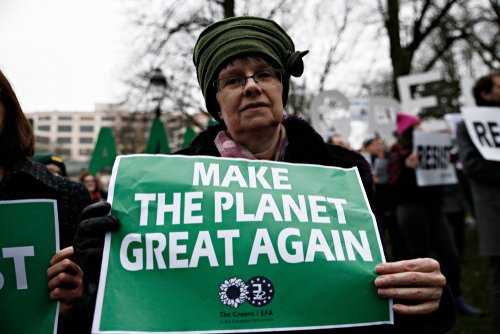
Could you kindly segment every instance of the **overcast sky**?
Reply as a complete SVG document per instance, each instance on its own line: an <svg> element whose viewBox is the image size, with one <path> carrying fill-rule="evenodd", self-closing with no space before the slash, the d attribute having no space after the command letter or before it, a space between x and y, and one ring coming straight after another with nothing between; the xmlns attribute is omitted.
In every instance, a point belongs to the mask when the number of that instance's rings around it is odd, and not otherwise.
<svg viewBox="0 0 500 334"><path fill-rule="evenodd" d="M117 102L123 89L120 82L120 73L126 65L126 51L127 39L124 14L119 0L0 0L0 67L12 84L25 111L56 110L69 110L88 111L93 110L95 103Z"/></svg>

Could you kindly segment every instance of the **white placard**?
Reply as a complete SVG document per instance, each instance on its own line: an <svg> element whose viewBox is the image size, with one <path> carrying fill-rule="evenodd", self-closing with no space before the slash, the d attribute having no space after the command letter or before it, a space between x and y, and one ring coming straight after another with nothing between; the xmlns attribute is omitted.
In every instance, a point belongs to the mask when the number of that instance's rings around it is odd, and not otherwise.
<svg viewBox="0 0 500 334"><path fill-rule="evenodd" d="M480 152L484 159L494 161L500 161L500 108L488 107L465 107L461 109L465 124L470 137L475 146Z"/></svg>
<svg viewBox="0 0 500 334"><path fill-rule="evenodd" d="M419 159L419 163L416 169L417 186L423 186L440 185L453 184L457 183L457 179L455 171L450 159L450 152L452 148L450 135L445 133L431 133L416 131L414 134L414 146L413 150L417 153Z"/></svg>

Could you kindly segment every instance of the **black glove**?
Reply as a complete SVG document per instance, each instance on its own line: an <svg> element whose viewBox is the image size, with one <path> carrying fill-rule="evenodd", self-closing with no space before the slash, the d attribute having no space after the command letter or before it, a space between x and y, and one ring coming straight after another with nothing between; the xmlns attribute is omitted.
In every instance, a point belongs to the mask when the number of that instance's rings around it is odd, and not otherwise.
<svg viewBox="0 0 500 334"><path fill-rule="evenodd" d="M83 280L83 300L81 306L79 325L81 333L90 333L95 305L103 252L105 232L112 231L118 229L119 225L119 220L115 216L108 215L112 206L106 202L99 202L88 206L81 212L79 224L77 228L73 244L75 259L77 263L83 271L84 275Z"/></svg>
<svg viewBox="0 0 500 334"><path fill-rule="evenodd" d="M73 245L74 249L76 262L80 266L84 273L84 281L97 286L101 266L104 242L104 237L106 232L116 230L119 226L119 221L115 216L108 215L112 206L106 202L99 202L88 206L80 213L80 222L77 228Z"/></svg>

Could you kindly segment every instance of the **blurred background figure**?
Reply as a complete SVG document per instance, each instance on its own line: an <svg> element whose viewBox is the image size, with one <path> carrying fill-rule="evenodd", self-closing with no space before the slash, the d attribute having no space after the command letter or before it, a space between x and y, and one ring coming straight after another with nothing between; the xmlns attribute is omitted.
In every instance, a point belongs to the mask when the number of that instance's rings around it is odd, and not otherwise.
<svg viewBox="0 0 500 334"><path fill-rule="evenodd" d="M64 177L67 177L66 167L63 160L59 156L48 153L37 153L33 156L32 160L40 163L46 166L53 174Z"/></svg>
<svg viewBox="0 0 500 334"><path fill-rule="evenodd" d="M104 202L105 201L105 197L101 190L100 182L99 181L92 173L88 172L85 172L80 175L79 179L82 184L84 184L90 195L92 203L100 202Z"/></svg>
<svg viewBox="0 0 500 334"><path fill-rule="evenodd" d="M454 239L461 261L465 263L466 231L466 217L468 213L473 214L467 201L465 192L468 187L468 182L463 172L461 165L458 161L458 155L456 143L453 143L453 147L450 153L450 161L453 165L457 176L458 183L443 186L443 211L447 221L452 230Z"/></svg>
<svg viewBox="0 0 500 334"><path fill-rule="evenodd" d="M342 146L343 147L351 150L352 149L349 144L345 142L340 134L334 134L330 136L329 136L326 142L329 144L334 145Z"/></svg>
<svg viewBox="0 0 500 334"><path fill-rule="evenodd" d="M393 189L388 182L388 172L389 154L388 149L383 139L376 136L368 138L364 141L360 150L361 155L368 161L371 167L375 190L374 205L374 212L383 229L387 233L389 248L388 253L392 261L397 261L407 259L408 255L406 250L406 246L397 222L396 213L396 201Z"/></svg>
<svg viewBox="0 0 500 334"><path fill-rule="evenodd" d="M100 187L100 191L104 198L105 199L107 198L110 180L111 180L111 176L112 172L110 168L106 167L105 167L100 169L100 170L96 175L96 180Z"/></svg>
<svg viewBox="0 0 500 334"><path fill-rule="evenodd" d="M480 314L481 310L471 306L465 301L460 288L461 266L458 252L442 210L443 196L443 186L438 185L421 187L417 185L415 169L418 165L418 156L413 150L413 132L420 129L420 120L417 116L402 114L396 116L398 141L392 148L389 165L389 182L392 186L397 202L396 214L398 223L405 242L409 258L432 257L434 251L436 253L447 282L455 298L457 310L462 314Z"/></svg>
<svg viewBox="0 0 500 334"><path fill-rule="evenodd" d="M495 333L500 333L500 224L499 220L500 214L500 161L485 160L473 143L467 131L465 124L461 122L457 128L457 142L459 150L459 157L464 172L469 179L473 197L474 209L479 239L479 254L489 258L490 272L490 290L491 308L494 321ZM496 71L477 80L473 88L473 94L477 105L484 107L500 107L500 72ZM500 120L500 112L496 118Z"/></svg>

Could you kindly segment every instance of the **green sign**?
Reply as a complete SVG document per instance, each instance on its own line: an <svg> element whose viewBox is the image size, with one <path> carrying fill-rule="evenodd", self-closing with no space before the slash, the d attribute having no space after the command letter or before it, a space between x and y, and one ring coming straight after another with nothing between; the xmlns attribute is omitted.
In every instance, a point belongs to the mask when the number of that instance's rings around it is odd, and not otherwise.
<svg viewBox="0 0 500 334"><path fill-rule="evenodd" d="M208 331L217 332L241 330L330 328L371 324L392 323L390 301L378 297L374 282L374 265L385 261L374 217L370 210L357 170L271 162L203 157L133 155L118 157L114 167L110 192L113 214L120 219L121 227L107 239L93 329L95 333L128 332L153 332L158 333Z"/></svg>
<svg viewBox="0 0 500 334"><path fill-rule="evenodd" d="M58 303L50 300L47 277L48 265L52 257L59 248L56 200L22 200L20 201L0 201L0 333L56 333Z"/></svg>
<svg viewBox="0 0 500 334"><path fill-rule="evenodd" d="M147 144L146 148L145 153L156 154L162 154L160 153L166 154L170 153L170 149L163 124L160 119L153 119L150 135Z"/></svg>
<svg viewBox="0 0 500 334"><path fill-rule="evenodd" d="M107 168L111 169L114 163L115 159L117 155L117 151L115 141L112 132L111 128L104 127L100 129L100 130L96 145L88 168L91 173L95 174L103 168Z"/></svg>

